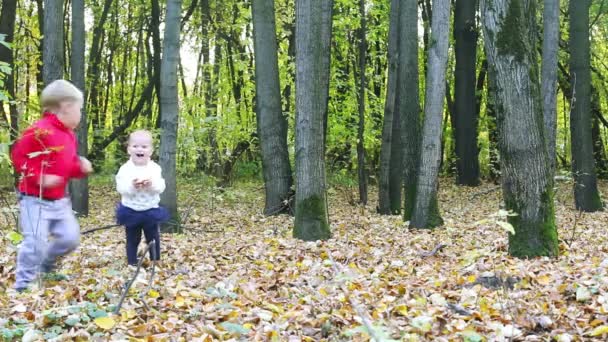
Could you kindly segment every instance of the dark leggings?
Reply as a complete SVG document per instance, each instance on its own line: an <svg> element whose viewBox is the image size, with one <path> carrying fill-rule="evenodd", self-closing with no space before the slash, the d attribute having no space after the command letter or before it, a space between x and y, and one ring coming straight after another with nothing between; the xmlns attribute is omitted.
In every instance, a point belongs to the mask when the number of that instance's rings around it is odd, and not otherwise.
<svg viewBox="0 0 608 342"><path fill-rule="evenodd" d="M155 242L154 246L150 250L150 260L160 260L160 243L159 224L149 225L142 225L126 227L126 244L128 264L131 265L137 265L138 262L137 257L137 252L138 246L141 240L142 230L144 234L147 244L154 240Z"/></svg>

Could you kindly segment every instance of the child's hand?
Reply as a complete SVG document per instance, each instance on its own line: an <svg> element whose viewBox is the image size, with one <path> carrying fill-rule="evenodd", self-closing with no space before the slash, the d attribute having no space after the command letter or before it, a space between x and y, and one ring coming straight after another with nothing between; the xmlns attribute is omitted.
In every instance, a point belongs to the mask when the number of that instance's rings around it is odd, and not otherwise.
<svg viewBox="0 0 608 342"><path fill-rule="evenodd" d="M59 185L63 182L63 177L62 177L55 175L48 174L46 175L42 175L41 180L41 186L44 188L51 188L55 187Z"/></svg>
<svg viewBox="0 0 608 342"><path fill-rule="evenodd" d="M147 179L141 179L137 178L133 180L133 185L136 189L140 189L147 188L151 185L151 180Z"/></svg>
<svg viewBox="0 0 608 342"><path fill-rule="evenodd" d="M148 188L150 187L152 183L151 180L147 179L146 179L141 182L143 183L141 183L144 188Z"/></svg>
<svg viewBox="0 0 608 342"><path fill-rule="evenodd" d="M93 170L92 165L90 161L83 157L79 157L80 161L80 167L82 172L86 174L93 172Z"/></svg>

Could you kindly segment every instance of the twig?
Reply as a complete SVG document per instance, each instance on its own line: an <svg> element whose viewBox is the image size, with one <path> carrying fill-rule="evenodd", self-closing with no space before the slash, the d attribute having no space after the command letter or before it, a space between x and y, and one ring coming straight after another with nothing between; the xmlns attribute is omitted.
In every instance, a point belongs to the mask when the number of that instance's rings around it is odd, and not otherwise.
<svg viewBox="0 0 608 342"><path fill-rule="evenodd" d="M357 314L361 319L370 336L372 341L382 341L376 334L373 328L373 325L366 311L360 307L360 304L356 300L356 299L351 296L347 296L348 299L351 305L355 310ZM332 267L335 273L337 274L341 273L337 266L337 264L329 251L325 251L332 264ZM348 293L347 289L345 288L343 283L340 283L340 288L344 293Z"/></svg>
<svg viewBox="0 0 608 342"><path fill-rule="evenodd" d="M140 271L143 261L145 258L142 257L138 262L137 268L134 275L133 276L127 285L124 291L114 312L114 314L118 314L123 303L131 287ZM148 244L146 251L152 250L151 249L155 244L156 243L155 239Z"/></svg>
<svg viewBox="0 0 608 342"><path fill-rule="evenodd" d="M83 235L91 233L96 231L108 229L116 227L123 226L119 224L110 224L112 225L108 225L100 227L93 228L85 231L80 234Z"/></svg>
<svg viewBox="0 0 608 342"><path fill-rule="evenodd" d="M441 243L438 243L433 250L429 252L425 251L419 253L420 256L423 257L428 257L436 255L436 254L448 245Z"/></svg>
<svg viewBox="0 0 608 342"><path fill-rule="evenodd" d="M571 244L574 240L578 221L582 216L584 211L580 210L577 216L575 216L574 224L573 225L571 232L572 232L570 238L563 241L569 246L567 247L571 247Z"/></svg>

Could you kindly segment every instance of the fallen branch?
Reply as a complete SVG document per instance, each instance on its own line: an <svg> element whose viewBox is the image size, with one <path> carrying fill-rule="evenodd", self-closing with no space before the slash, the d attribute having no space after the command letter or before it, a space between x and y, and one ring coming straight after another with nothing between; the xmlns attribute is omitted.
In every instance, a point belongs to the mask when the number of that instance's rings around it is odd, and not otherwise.
<svg viewBox="0 0 608 342"><path fill-rule="evenodd" d="M140 271L143 261L146 258L142 257L138 260L137 268L135 272L135 273L125 288L122 294L118 304L114 312L114 314L118 314L127 295L133 283L135 282L136 278ZM151 250L157 241L153 240L148 245L144 251L144 253ZM147 307L147 304L144 305Z"/></svg>
<svg viewBox="0 0 608 342"><path fill-rule="evenodd" d="M470 199L473 199L477 197L491 193L500 189L501 189L502 186L496 186L479 192L477 192L475 193L470 196Z"/></svg>
<svg viewBox="0 0 608 342"><path fill-rule="evenodd" d="M436 254L448 245L441 243L438 243L433 250L429 252L425 251L419 253L420 256L423 257L428 257L436 255Z"/></svg>
<svg viewBox="0 0 608 342"><path fill-rule="evenodd" d="M83 235L91 233L96 231L108 229L116 227L123 226L119 224L110 224L112 225L108 225L100 227L90 229L80 233Z"/></svg>

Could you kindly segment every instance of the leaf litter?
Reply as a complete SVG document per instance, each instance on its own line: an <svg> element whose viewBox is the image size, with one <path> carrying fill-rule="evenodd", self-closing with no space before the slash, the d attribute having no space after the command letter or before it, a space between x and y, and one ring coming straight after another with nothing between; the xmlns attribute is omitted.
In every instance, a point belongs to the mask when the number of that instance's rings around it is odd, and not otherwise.
<svg viewBox="0 0 608 342"><path fill-rule="evenodd" d="M162 234L162 261L150 289L145 281L133 284L118 315L113 313L129 275L126 266L123 228L113 228L84 235L78 250L61 261L61 271L69 275L69 279L46 280L42 287L23 294L12 293L18 239L8 224L2 226L0 247L0 339L30 341L40 340L221 341L337 341L341 340L464 341L562 341L603 340L608 337L608 275L607 212L579 214L572 206L571 184L558 184L555 201L560 240L560 258L515 259L508 256L508 228L497 221L502 215L499 189L489 183L477 188L461 188L444 179L440 193L440 206L446 225L434 230L409 230L399 216L377 216L374 202L366 207L349 205L346 196L356 196L354 187L329 192L332 239L324 242L305 242L292 239L293 219L287 216L265 217L261 214L264 193L260 184L242 184L219 195L213 190L183 184L180 196L189 200L184 205L185 233L180 235ZM104 184L91 189L91 217L81 219L82 230L113 223L115 197L107 198L112 189ZM607 194L608 186L604 181L600 186Z"/></svg>

